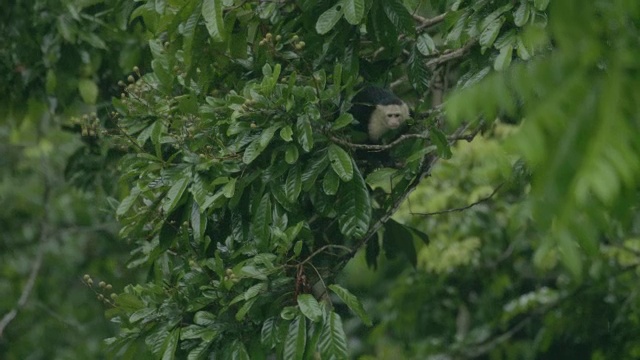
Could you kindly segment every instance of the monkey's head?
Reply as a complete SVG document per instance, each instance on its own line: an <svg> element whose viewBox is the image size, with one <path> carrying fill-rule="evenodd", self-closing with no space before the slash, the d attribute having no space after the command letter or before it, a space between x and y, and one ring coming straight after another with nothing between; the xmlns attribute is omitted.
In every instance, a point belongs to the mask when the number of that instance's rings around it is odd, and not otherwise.
<svg viewBox="0 0 640 360"><path fill-rule="evenodd" d="M379 105L376 106L378 112L382 115L387 128L392 129L396 129L402 125L409 117L409 111L408 106L404 103L399 104Z"/></svg>

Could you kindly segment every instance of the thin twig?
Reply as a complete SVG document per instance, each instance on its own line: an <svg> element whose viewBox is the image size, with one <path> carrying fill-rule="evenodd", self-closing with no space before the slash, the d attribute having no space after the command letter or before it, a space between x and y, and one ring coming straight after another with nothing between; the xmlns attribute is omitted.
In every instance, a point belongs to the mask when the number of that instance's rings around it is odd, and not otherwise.
<svg viewBox="0 0 640 360"><path fill-rule="evenodd" d="M470 143L477 135L482 129L484 124L484 121L480 121L479 125L474 129L474 131L466 135L456 134L454 134L446 138L450 141L465 140Z"/></svg>
<svg viewBox="0 0 640 360"><path fill-rule="evenodd" d="M429 60L426 65L429 66L437 65L456 59L461 57L472 47L478 42L474 39L465 44L464 46L458 49L446 52L436 58Z"/></svg>
<svg viewBox="0 0 640 360"><path fill-rule="evenodd" d="M49 207L51 188L48 172L48 164L42 159L44 175L44 188L42 196L43 206L43 218L40 223L39 228L39 235L37 253L27 281L16 304L13 309L4 315L0 321L0 338L2 337L5 329L13 320L21 309L26 305L34 286L38 275L42 265L44 252L44 244L47 239L49 230L49 215L50 211Z"/></svg>
<svg viewBox="0 0 640 360"><path fill-rule="evenodd" d="M444 19L448 13L444 13L431 18L425 18L421 16L413 14L412 17L417 21L420 23L416 28L418 31L435 25L441 23Z"/></svg>
<svg viewBox="0 0 640 360"><path fill-rule="evenodd" d="M336 248L341 249L347 252L351 252L351 249L347 247L342 245L333 244L329 244L321 247L315 251L304 260L297 265L299 266L304 265L316 256L326 250L332 248Z"/></svg>
<svg viewBox="0 0 640 360"><path fill-rule="evenodd" d="M491 199L499 190L504 184L503 182L494 189L490 195L475 202L470 204L463 207L454 208L433 212L425 213L421 213L411 212L412 215L429 216L446 214L454 212L460 212L471 208L479 204L487 201Z"/></svg>
<svg viewBox="0 0 640 360"><path fill-rule="evenodd" d="M428 139L429 137L428 131L427 133L415 134L405 134L400 136L392 142L388 144L383 145L361 144L357 144L346 141L330 135L330 139L335 142L346 146L350 148L367 150L373 152L379 152L387 150L393 147L399 143L405 140L413 138L417 138Z"/></svg>

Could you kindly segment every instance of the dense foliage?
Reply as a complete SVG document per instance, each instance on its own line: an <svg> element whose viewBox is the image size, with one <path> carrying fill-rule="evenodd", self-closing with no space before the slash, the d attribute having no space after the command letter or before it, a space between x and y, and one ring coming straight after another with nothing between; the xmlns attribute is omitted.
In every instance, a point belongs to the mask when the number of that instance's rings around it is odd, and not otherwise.
<svg viewBox="0 0 640 360"><path fill-rule="evenodd" d="M2 243L2 281L0 358L94 357L127 358L381 358L633 358L640 355L636 340L640 307L637 290L640 241L637 224L640 124L634 90L640 81L633 52L638 46L640 7L634 0L596 1L587 8L578 0L466 1L371 0L277 1L209 0L63 3L42 0L30 5L20 1L1 25L8 35L0 56L5 72L0 134L8 151L3 148L0 222L7 235ZM348 111L352 97L364 82L388 86L409 103L414 113L402 135L395 132L376 145L364 144ZM119 330L114 334L97 313L100 305ZM53 356L26 344L39 341L57 350ZM23 41L33 23L38 40ZM80 339L73 331L91 334ZM41 268L56 269L45 276ZM108 336L104 348L97 341Z"/></svg>

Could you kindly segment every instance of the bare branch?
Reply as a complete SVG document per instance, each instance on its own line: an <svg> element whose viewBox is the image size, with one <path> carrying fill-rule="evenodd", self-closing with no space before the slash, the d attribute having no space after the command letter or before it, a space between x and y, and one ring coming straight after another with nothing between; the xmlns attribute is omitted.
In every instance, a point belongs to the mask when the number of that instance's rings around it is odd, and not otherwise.
<svg viewBox="0 0 640 360"><path fill-rule="evenodd" d="M458 49L445 52L443 54L436 58L429 60L426 65L431 66L438 65L462 57L472 47L476 44L477 40L474 39L470 41L462 47Z"/></svg>
<svg viewBox="0 0 640 360"><path fill-rule="evenodd" d="M412 15L414 19L415 20L420 23L416 28L416 30L421 30L435 25L441 23L444 19L446 17L447 13L443 13L432 18L428 18L428 19L418 15Z"/></svg>
<svg viewBox="0 0 640 360"><path fill-rule="evenodd" d="M475 202L470 204L463 207L448 209L440 211L425 213L421 213L411 212L412 215L428 216L439 215L455 212L460 212L468 209L479 204L487 201L491 199L499 190L504 184L504 182L495 188L490 195Z"/></svg>
<svg viewBox="0 0 640 360"><path fill-rule="evenodd" d="M4 315L0 321L0 338L2 337L5 329L13 320L21 309L26 305L34 286L43 261L44 248L44 244L48 237L49 228L49 207L51 187L48 175L48 165L43 158L44 184L44 188L42 196L43 218L40 222L39 229L39 234L37 254L35 259L27 281L14 308Z"/></svg>
<svg viewBox="0 0 640 360"><path fill-rule="evenodd" d="M339 144L344 145L351 148L358 149L362 149L374 152L379 152L387 150L393 147L399 143L405 140L413 138L417 138L428 139L429 137L428 132L421 134L408 134L402 135L392 142L388 144L382 145L360 144L351 143L347 141L331 136L330 137L331 140Z"/></svg>

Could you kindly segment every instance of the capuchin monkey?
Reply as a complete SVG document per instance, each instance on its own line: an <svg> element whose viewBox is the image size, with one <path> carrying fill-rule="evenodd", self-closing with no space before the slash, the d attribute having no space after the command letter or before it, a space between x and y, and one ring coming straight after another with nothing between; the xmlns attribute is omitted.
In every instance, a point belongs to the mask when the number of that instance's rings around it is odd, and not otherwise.
<svg viewBox="0 0 640 360"><path fill-rule="evenodd" d="M352 100L352 106L349 111L359 123L359 130L366 132L370 143L379 143L383 135L391 130L397 129L405 123L410 116L410 112L407 104L388 90L375 86L367 86L358 92Z"/></svg>

